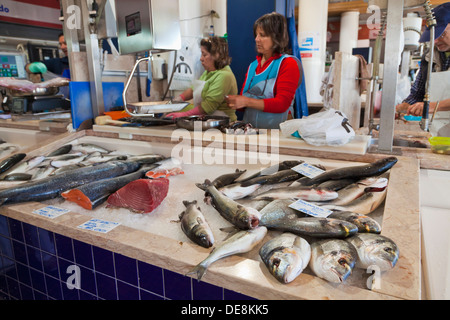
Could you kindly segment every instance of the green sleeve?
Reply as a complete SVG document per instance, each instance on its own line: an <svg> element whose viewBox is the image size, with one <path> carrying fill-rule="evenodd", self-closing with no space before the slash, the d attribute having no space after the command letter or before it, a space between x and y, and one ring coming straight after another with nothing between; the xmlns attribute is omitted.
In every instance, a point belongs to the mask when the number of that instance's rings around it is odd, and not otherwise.
<svg viewBox="0 0 450 320"><path fill-rule="evenodd" d="M205 113L210 114L216 110L224 103L224 99L225 95L230 94L232 87L233 82L229 77L230 73L226 72L216 72L216 74L208 80L202 92L202 100L201 106Z"/></svg>

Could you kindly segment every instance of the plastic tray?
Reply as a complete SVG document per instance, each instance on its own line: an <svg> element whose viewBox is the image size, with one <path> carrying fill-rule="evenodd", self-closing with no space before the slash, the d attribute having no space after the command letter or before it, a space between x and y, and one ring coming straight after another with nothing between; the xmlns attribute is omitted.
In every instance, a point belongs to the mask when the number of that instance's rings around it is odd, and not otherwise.
<svg viewBox="0 0 450 320"><path fill-rule="evenodd" d="M430 137L429 140L431 147L432 152L439 154L441 154L450 155L450 137Z"/></svg>

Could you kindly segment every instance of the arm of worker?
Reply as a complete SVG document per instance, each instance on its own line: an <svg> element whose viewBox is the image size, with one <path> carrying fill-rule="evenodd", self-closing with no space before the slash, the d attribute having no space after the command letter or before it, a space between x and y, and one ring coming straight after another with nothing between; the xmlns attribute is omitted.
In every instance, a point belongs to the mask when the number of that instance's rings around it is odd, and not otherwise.
<svg viewBox="0 0 450 320"><path fill-rule="evenodd" d="M407 115L422 116L424 103L422 102L418 102L416 103L408 106L406 113ZM446 99L439 102L438 109L437 111L450 111L450 99ZM437 102L430 102L429 107L429 113L433 113L434 112L437 105Z"/></svg>
<svg viewBox="0 0 450 320"><path fill-rule="evenodd" d="M400 113L404 113L406 114L409 108L417 103L422 103L422 108L423 106L423 101L425 93L425 82L422 76L422 71L421 69L418 73L415 81L411 88L411 90L409 96L401 103L396 106L396 112Z"/></svg>
<svg viewBox="0 0 450 320"><path fill-rule="evenodd" d="M193 90L192 88L188 88L179 95L173 99L172 98L172 102L183 102L189 100L193 98Z"/></svg>

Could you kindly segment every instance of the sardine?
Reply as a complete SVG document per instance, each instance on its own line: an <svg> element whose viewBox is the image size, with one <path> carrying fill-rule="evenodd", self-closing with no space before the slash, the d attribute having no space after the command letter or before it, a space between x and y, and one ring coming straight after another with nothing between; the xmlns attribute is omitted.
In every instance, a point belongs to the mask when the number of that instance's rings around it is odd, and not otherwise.
<svg viewBox="0 0 450 320"><path fill-rule="evenodd" d="M266 200L287 199L291 199L311 201L325 201L332 200L338 197L337 192L324 189L316 189L302 186L294 187L289 186L289 187L278 188L270 190L266 192L259 194L251 199L260 200Z"/></svg>
<svg viewBox="0 0 450 320"><path fill-rule="evenodd" d="M0 162L0 174L7 171L8 170L21 161L26 157L26 154L24 153L17 153L5 159Z"/></svg>
<svg viewBox="0 0 450 320"><path fill-rule="evenodd" d="M381 227L379 223L375 220L367 216L352 212L348 211L332 211L334 212L327 217L329 218L338 219L347 221L352 223L358 227L358 233L374 233L378 234L381 233Z"/></svg>
<svg viewBox="0 0 450 320"><path fill-rule="evenodd" d="M327 239L311 243L311 259L309 265L314 274L321 278L334 283L341 283L345 281L351 273L357 260L358 255L353 245L343 240L335 239Z"/></svg>
<svg viewBox="0 0 450 320"><path fill-rule="evenodd" d="M393 167L397 163L398 159L395 157L388 157L369 164L357 166L345 167L335 169L326 171L315 177L309 180L304 182L304 185L311 185L324 182L324 181L351 178L362 178L379 175L385 172Z"/></svg>
<svg viewBox="0 0 450 320"><path fill-rule="evenodd" d="M240 229L251 229L256 228L259 224L260 218L261 216L259 212L253 208L244 206L226 196L215 188L212 184L210 180L205 180L204 184L197 184L197 186L205 191L205 202L209 203L210 202L215 209L220 213L222 217Z"/></svg>
<svg viewBox="0 0 450 320"><path fill-rule="evenodd" d="M43 179L49 176L54 172L58 170L53 167L49 165L50 166L41 166L37 167L35 172L33 173L32 180L35 181Z"/></svg>
<svg viewBox="0 0 450 320"><path fill-rule="evenodd" d="M214 262L218 260L232 255L249 252L259 243L261 242L267 233L267 228L263 227L258 227L251 230L241 230L234 234L212 250L208 257L201 262L185 275L196 274L199 281L202 278L209 266Z"/></svg>
<svg viewBox="0 0 450 320"><path fill-rule="evenodd" d="M139 169L140 165L135 162L110 162L96 166L85 167L68 171L58 175L52 176L36 181L31 182L12 188L4 189L0 191L0 205L10 203L15 203L31 201L42 201L52 199L58 197L62 192L90 182L113 177L133 172Z"/></svg>
<svg viewBox="0 0 450 320"><path fill-rule="evenodd" d="M18 164L6 172L8 175L18 173L27 173L31 170L40 165L46 158L45 156L37 156L25 161L23 161Z"/></svg>
<svg viewBox="0 0 450 320"><path fill-rule="evenodd" d="M82 162L85 158L86 157L83 153L82 155L75 155L72 157L67 157L66 159L62 160L54 160L50 162L50 165L56 168L59 168L65 166L76 164Z"/></svg>
<svg viewBox="0 0 450 320"><path fill-rule="evenodd" d="M356 267L366 269L372 266L376 266L382 271L386 271L392 269L396 264L399 258L399 249L395 242L389 238L378 234L365 233L359 233L345 240L349 243L356 249L358 256Z"/></svg>
<svg viewBox="0 0 450 320"><path fill-rule="evenodd" d="M259 255L273 276L282 283L290 283L304 270L310 261L311 253L311 249L309 244L306 240L291 233L284 233L266 242L259 250Z"/></svg>
<svg viewBox="0 0 450 320"><path fill-rule="evenodd" d="M191 202L187 201L182 201L186 208L179 216L182 231L186 234L186 236L194 242L203 247L207 248L211 247L214 243L214 237L211 229L209 225L206 221L200 209L197 205L197 201L195 200Z"/></svg>
<svg viewBox="0 0 450 320"><path fill-rule="evenodd" d="M264 219L264 223L259 223L270 229L294 233L300 236L307 236L317 238L344 238L356 234L358 230L357 226L350 222L338 219L328 218L306 217L299 217L295 214L287 215L281 219L273 219L275 220Z"/></svg>

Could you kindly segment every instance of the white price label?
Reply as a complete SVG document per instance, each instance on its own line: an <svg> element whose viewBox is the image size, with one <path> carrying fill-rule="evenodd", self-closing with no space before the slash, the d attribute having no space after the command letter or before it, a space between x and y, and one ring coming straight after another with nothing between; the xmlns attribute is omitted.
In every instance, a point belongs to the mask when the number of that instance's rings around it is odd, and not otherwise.
<svg viewBox="0 0 450 320"><path fill-rule="evenodd" d="M291 208L302 212L312 216L315 217L321 218L325 218L329 216L332 212L331 210L318 206L303 200L299 200L288 206Z"/></svg>
<svg viewBox="0 0 450 320"><path fill-rule="evenodd" d="M119 225L120 225L120 223L107 221L99 219L92 219L77 227L82 229L89 230L102 233L106 233L112 230Z"/></svg>
<svg viewBox="0 0 450 320"><path fill-rule="evenodd" d="M305 162L304 162L292 168L292 170L293 170L307 177L312 178L313 178L321 174L326 171L309 164Z"/></svg>
<svg viewBox="0 0 450 320"><path fill-rule="evenodd" d="M56 207L51 205L46 207L32 211L33 213L52 219L60 216L70 211L71 210Z"/></svg>

